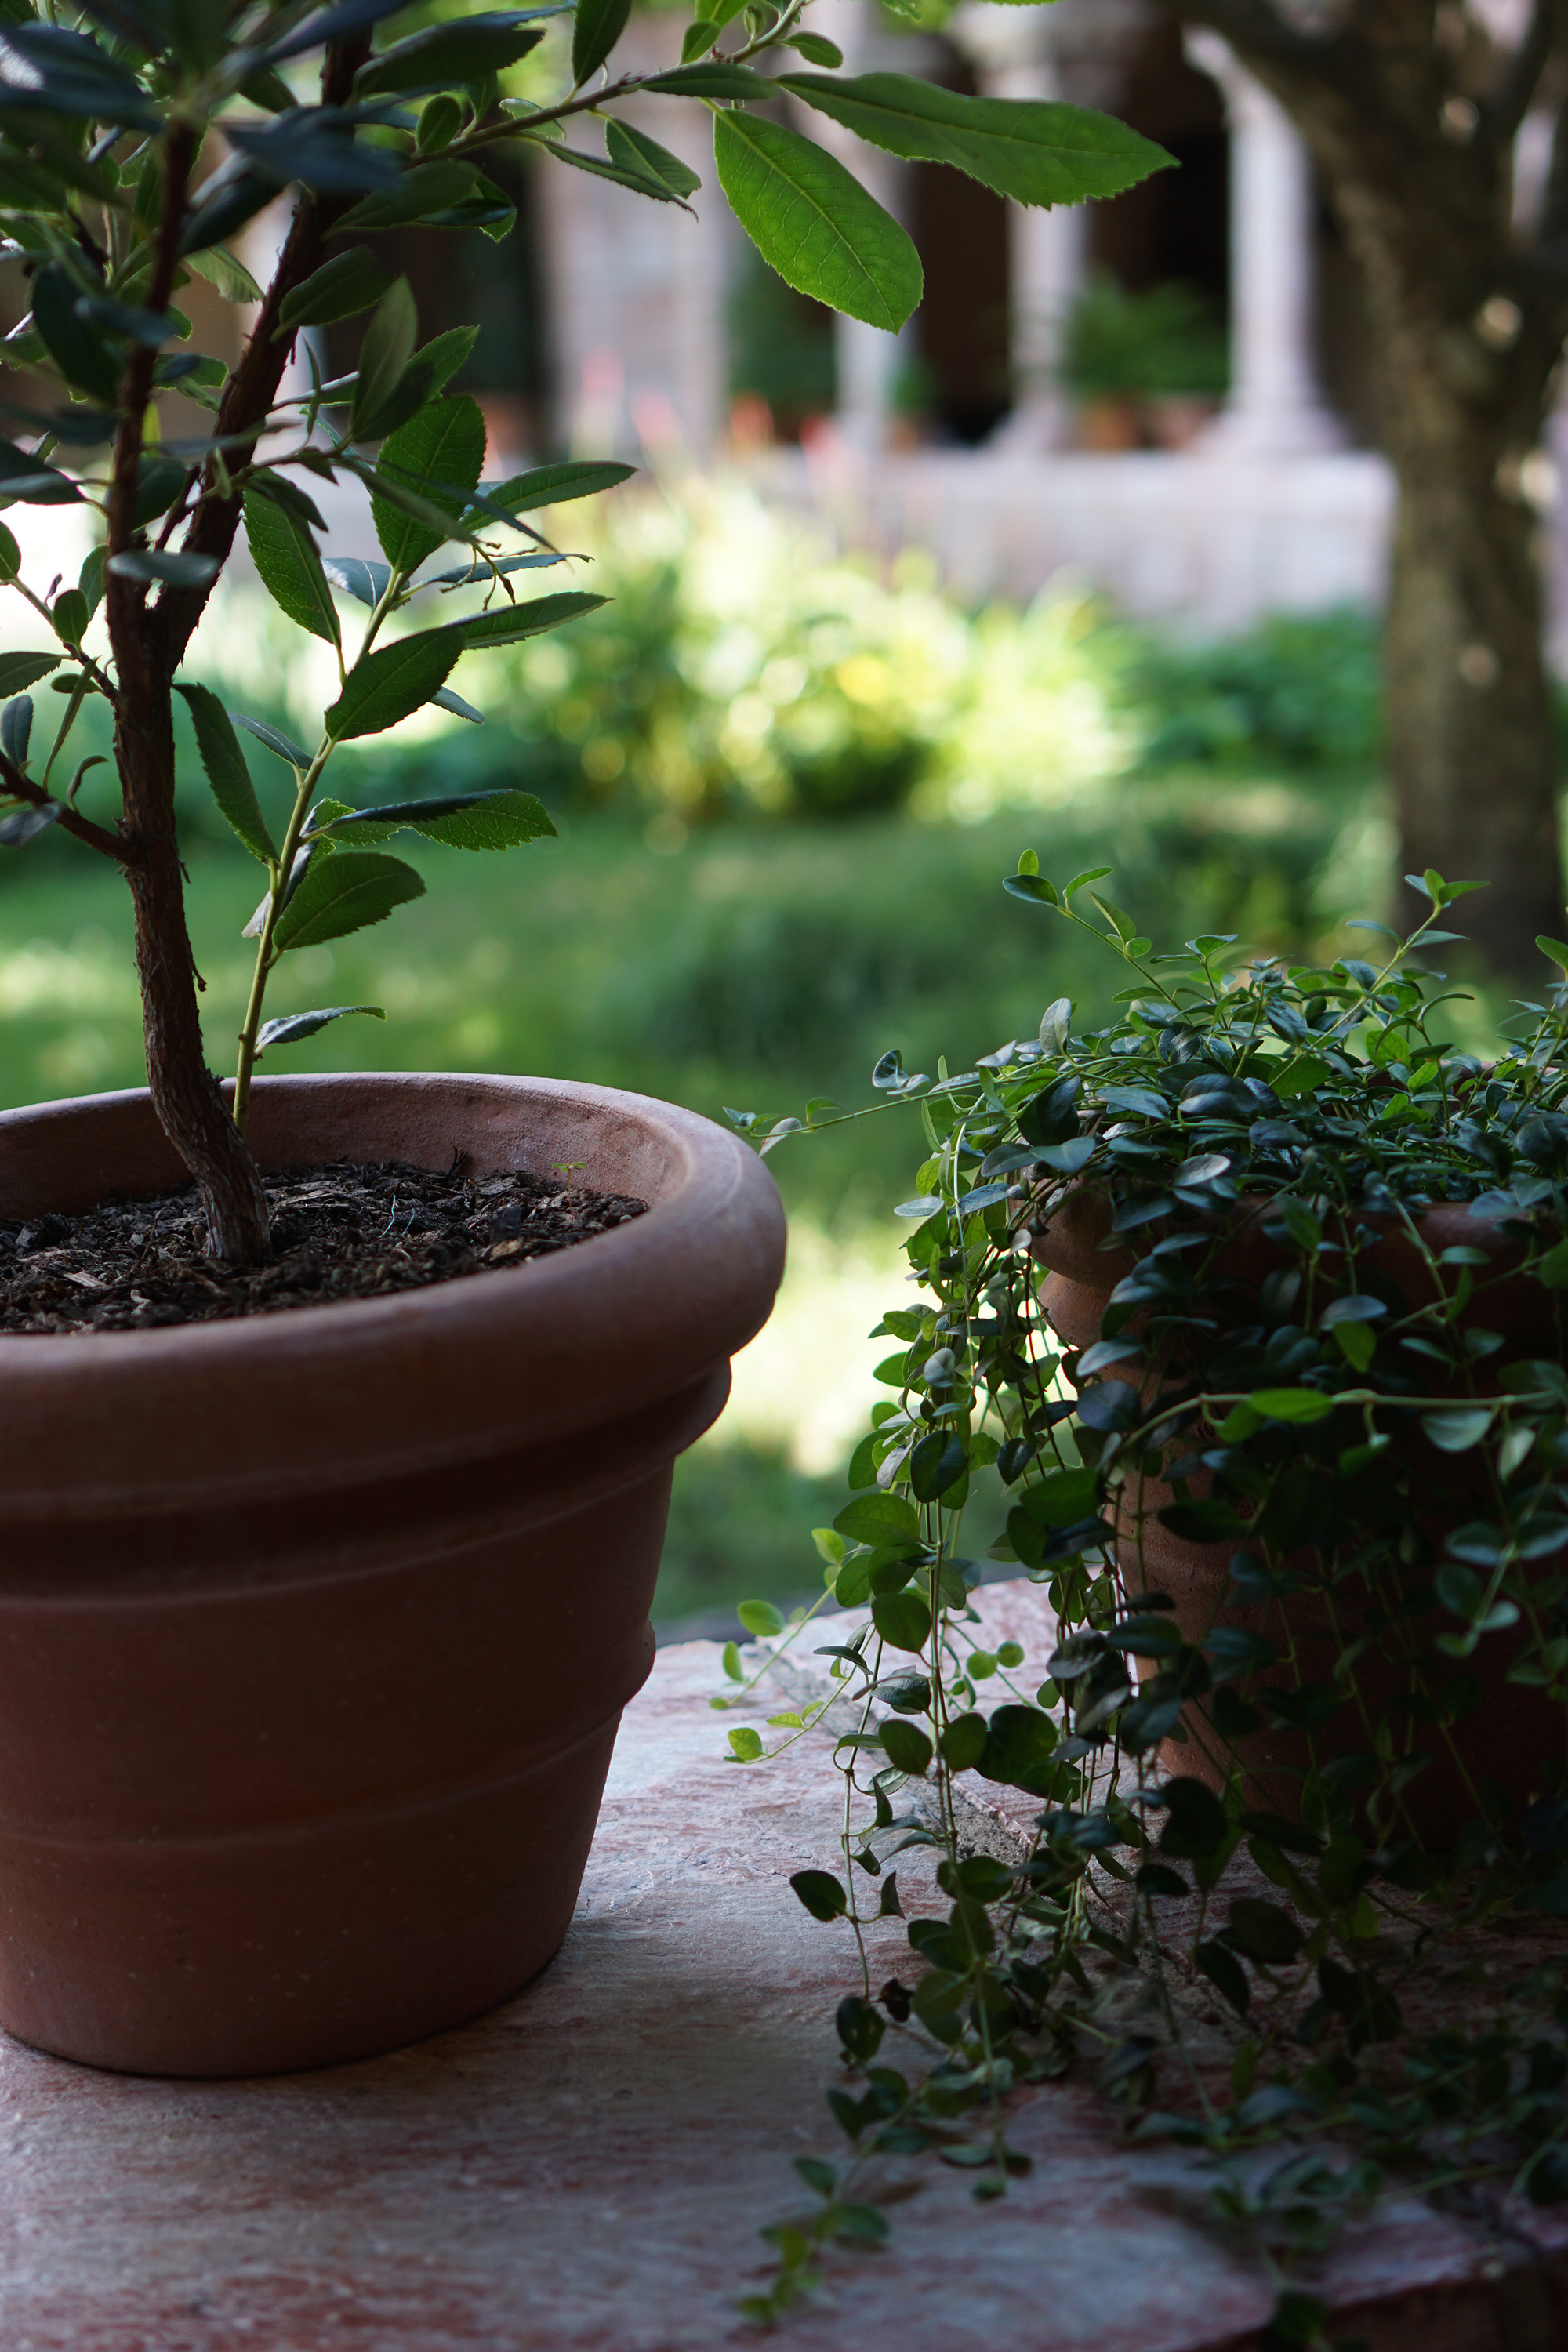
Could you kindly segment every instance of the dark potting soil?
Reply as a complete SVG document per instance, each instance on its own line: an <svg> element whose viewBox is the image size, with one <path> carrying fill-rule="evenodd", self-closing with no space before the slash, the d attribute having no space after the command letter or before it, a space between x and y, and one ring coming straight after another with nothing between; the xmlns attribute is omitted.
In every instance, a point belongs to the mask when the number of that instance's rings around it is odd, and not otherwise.
<svg viewBox="0 0 1568 2352"><path fill-rule="evenodd" d="M459 1166L442 1173L397 1163L366 1166L335 1162L275 1173L264 1180L272 1216L273 1257L265 1266L230 1269L206 1255L206 1230L195 1188L103 1204L82 1215L50 1214L0 1225L0 1332L9 1334L132 1329L254 1315L417 1288L469 1276L502 1272L582 1242L644 1213L647 1203L524 1173L477 1176Z"/></svg>

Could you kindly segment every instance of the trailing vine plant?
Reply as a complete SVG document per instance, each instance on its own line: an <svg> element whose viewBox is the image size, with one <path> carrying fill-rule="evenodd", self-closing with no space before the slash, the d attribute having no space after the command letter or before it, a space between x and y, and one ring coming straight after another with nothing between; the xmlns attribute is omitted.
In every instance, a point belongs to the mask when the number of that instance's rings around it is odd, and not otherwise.
<svg viewBox="0 0 1568 2352"><path fill-rule="evenodd" d="M777 2266L744 2311L770 2324L815 2283L826 2248L886 2234L875 2189L885 2158L934 2153L994 2200L1029 2160L1008 2141L1011 2093L1089 2066L1131 2139L1189 2146L1210 2164L1216 2211L1248 2234L1276 2279L1275 2345L1320 2344L1328 2314L1299 2267L1389 2185L1484 2184L1544 2203L1568 2198L1568 1973L1551 1943L1568 1895L1568 945L1539 942L1557 971L1488 1066L1445 1035L1454 995L1426 960L1467 884L1415 877L1432 910L1415 933L1321 968L1250 956L1218 936L1160 955L1086 874L1056 888L1026 854L1007 890L1103 938L1127 969L1113 1023L1077 1036L1068 1003L961 1075L910 1073L889 1053L872 1074L885 1105L913 1105L928 1148L904 1215L916 1295L877 1327L894 1344L834 1529L819 1531L831 1599L866 1620L826 1652L829 1694L773 1717L784 1739L731 1731L735 1759L754 1765L802 1737L830 1705L846 1808L837 1864L795 1875L801 1902L858 1941L861 1979L837 2011L844 2077L828 2095L847 2158L797 2160L812 2206L767 2231ZM994 1471L1009 1496L1005 1538L989 1549L1045 1591L1058 1630L1047 1657L986 1644L963 1530L973 1488ZM911 1847L931 1853L942 1908L908 1920L911 1980L873 1985L862 1927L902 1910L892 1860ZM1042 1256L1063 1258L1063 1238L1096 1328L1058 1337L1042 1304ZM971 1790L1002 1800L1021 1832L1011 1861L974 1849ZM761 1148L852 1115L819 1101L801 1119L729 1114ZM784 1633L776 1611L748 1603L749 1630Z"/></svg>

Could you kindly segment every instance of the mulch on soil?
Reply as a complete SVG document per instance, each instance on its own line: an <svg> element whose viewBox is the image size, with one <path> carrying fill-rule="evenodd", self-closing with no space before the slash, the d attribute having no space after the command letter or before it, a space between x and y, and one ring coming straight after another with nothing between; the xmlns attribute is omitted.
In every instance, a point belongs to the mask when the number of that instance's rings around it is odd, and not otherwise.
<svg viewBox="0 0 1568 2352"><path fill-rule="evenodd" d="M228 1268L207 1257L205 1226L195 1188L107 1203L79 1216L55 1214L0 1225L0 1333L65 1333L141 1328L268 1313L395 1292L513 1267L582 1242L644 1213L647 1203L524 1173L477 1176L459 1167L444 1174L397 1163L370 1166L339 1162L276 1173L264 1179L272 1215L274 1255L263 1267Z"/></svg>

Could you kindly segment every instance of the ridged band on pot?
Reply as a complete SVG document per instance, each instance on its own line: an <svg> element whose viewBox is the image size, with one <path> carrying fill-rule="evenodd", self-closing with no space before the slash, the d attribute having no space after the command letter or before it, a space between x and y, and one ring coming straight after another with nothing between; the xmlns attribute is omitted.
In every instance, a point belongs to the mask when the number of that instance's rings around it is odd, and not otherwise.
<svg viewBox="0 0 1568 2352"><path fill-rule="evenodd" d="M205 2076L283 2070L369 2054L459 2021L506 1998L549 1959L571 1916L621 1709L652 1664L648 1618L675 1455L716 1418L729 1390L728 1359L764 1321L783 1267L783 1217L773 1181L752 1150L703 1118L647 1098L553 1080L371 1076L261 1081L249 1134L264 1169L344 1159L550 1174L649 1202L647 1216L524 1265L384 1297L136 1333L0 1337L0 2023L30 2042L103 2066ZM184 1181L141 1091L0 1115L0 1218L74 1210Z"/></svg>
<svg viewBox="0 0 1568 2352"><path fill-rule="evenodd" d="M1177 1497L1160 1481L1134 1474L1120 1492L1115 1533L1121 1580L1127 1593L1161 1591L1174 1603L1175 1621L1185 1641L1199 1643L1216 1623L1260 1633L1283 1652L1294 1643L1304 1680L1329 1683L1346 1633L1312 1591L1262 1606L1225 1605L1235 1543L1202 1544L1174 1535L1157 1516ZM1538 1792L1562 1746L1561 1712L1539 1693L1508 1682L1510 1645L1492 1640L1468 1667L1482 1687L1479 1704L1455 1725L1454 1738L1464 1769L1434 1731L1415 1721L1416 1749L1434 1759L1403 1795L1405 1815L1425 1843L1442 1848L1475 1806L1467 1784L1496 1778L1518 1801ZM1048 1269L1040 1297L1049 1324L1069 1351L1082 1351L1098 1340L1111 1291L1132 1271L1138 1254L1112 1237L1112 1206L1104 1193L1079 1184L1063 1195L1030 1251ZM1521 1244L1460 1203L1437 1203L1415 1221L1422 1240L1435 1257L1456 1244L1483 1248L1504 1278L1488 1285L1483 1320L1506 1338L1495 1365L1556 1349L1552 1304L1528 1277L1506 1278L1525 1255ZM1288 1728L1258 1729L1227 1744L1248 1778L1251 1801L1289 1817L1298 1812L1300 1779L1311 1761L1368 1742L1367 1725L1334 1723L1312 1737ZM1254 1292L1270 1272L1296 1264L1296 1254L1264 1232L1267 1199L1237 1204L1247 1221L1221 1242L1215 1277ZM1430 1267L1414 1240L1392 1220L1369 1215L1355 1222L1385 1228L1378 1243L1359 1252L1357 1265L1388 1276L1415 1308L1437 1296ZM1226 1751L1200 1701L1184 1711L1188 1740L1164 1744L1167 1769L1221 1785ZM1439 1456L1418 1432L1397 1435L1390 1463L1442 1496L1465 1476L1453 1458ZM1390 1659L1369 1654L1358 1670L1358 1685L1371 1722L1392 1710L1402 1724L1408 1680ZM1430 1516L1432 1535L1455 1523L1438 1507ZM1138 1370L1118 1366L1103 1377L1140 1381ZM1194 1496L1207 1492L1206 1471L1188 1483ZM1285 1563L1311 1571L1312 1555Z"/></svg>

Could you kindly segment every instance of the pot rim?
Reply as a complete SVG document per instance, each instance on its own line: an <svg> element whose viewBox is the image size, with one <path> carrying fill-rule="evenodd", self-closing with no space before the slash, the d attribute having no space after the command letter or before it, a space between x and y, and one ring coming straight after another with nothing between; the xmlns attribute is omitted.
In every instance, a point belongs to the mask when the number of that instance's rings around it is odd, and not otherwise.
<svg viewBox="0 0 1568 2352"><path fill-rule="evenodd" d="M231 1490L343 1482L347 1423L382 1415L374 1451L391 1473L484 1455L564 1433L677 1393L748 1340L765 1319L784 1265L784 1214L771 1175L746 1144L697 1114L647 1097L568 1080L473 1074L351 1073L264 1078L256 1086L254 1138L264 1168L346 1156L340 1134L355 1111L384 1132L364 1148L366 1158L421 1157L416 1132L406 1152L385 1147L386 1127L438 1114L445 1133L497 1168L587 1156L560 1143L530 1156L527 1136L610 1121L647 1168L612 1182L649 1201L644 1216L521 1266L375 1297L129 1332L0 1335L1 1501L26 1509L30 1499L69 1515L76 1501L220 1485ZM0 1214L71 1152L75 1135L104 1150L122 1138L132 1195L183 1181L142 1088L0 1113ZM78 1176L78 1196L101 1198L116 1182L103 1173ZM33 1146L21 1172L5 1166L22 1142Z"/></svg>

